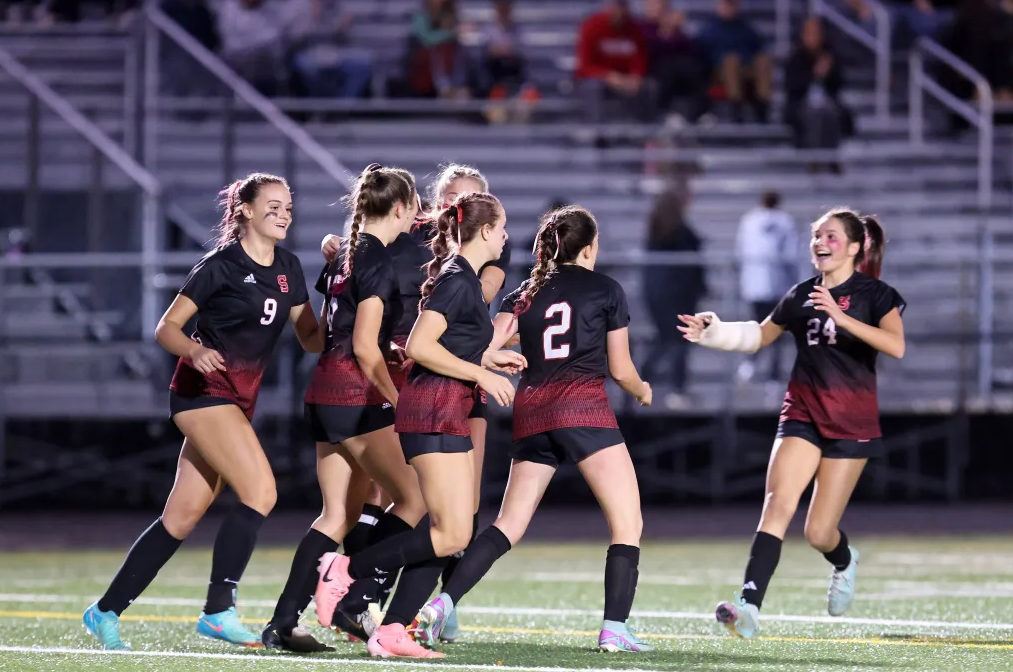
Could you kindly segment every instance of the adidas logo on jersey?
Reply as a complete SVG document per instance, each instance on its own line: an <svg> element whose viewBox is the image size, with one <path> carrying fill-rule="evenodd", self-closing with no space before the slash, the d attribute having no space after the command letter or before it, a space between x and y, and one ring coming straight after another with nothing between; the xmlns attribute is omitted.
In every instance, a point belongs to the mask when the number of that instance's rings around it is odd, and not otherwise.
<svg viewBox="0 0 1013 672"><path fill-rule="evenodd" d="M256 284L256 281L254 276L252 273L250 274L244 278L244 283Z"/></svg>

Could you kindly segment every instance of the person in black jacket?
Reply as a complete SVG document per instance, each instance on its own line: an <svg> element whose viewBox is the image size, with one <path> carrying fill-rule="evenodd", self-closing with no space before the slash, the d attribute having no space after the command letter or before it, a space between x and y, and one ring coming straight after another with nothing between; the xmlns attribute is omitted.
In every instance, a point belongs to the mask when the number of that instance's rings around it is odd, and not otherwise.
<svg viewBox="0 0 1013 672"><path fill-rule="evenodd" d="M666 405L673 408L684 405L683 393L687 381L688 349L681 341L678 314L694 314L699 300L707 293L703 265L646 265L643 272L643 296L658 331L644 367L644 378L651 380L659 379L655 374L666 360L671 360L668 381L672 389L665 399ZM698 252L702 246L701 239L686 221L685 212L689 199L689 189L682 183L674 183L656 199L649 221L647 251L686 252Z"/></svg>
<svg viewBox="0 0 1013 672"><path fill-rule="evenodd" d="M785 73L786 99L785 122L792 127L796 147L811 149L836 149L846 134L849 116L839 99L842 82L841 70L837 59L826 43L821 21L816 17L809 17L803 24L800 41L789 59Z"/></svg>

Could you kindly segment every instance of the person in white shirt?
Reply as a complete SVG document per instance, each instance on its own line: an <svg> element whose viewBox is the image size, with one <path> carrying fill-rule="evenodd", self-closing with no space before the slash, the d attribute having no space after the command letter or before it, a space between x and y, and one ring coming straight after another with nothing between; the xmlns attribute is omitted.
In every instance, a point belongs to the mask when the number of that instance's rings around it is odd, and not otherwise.
<svg viewBox="0 0 1013 672"><path fill-rule="evenodd" d="M736 257L740 265L740 297L750 304L753 319L761 323L773 310L777 302L798 279L799 253L800 242L795 221L788 213L780 209L780 194L771 191L763 194L760 205L746 212L740 220L736 244ZM771 348L771 366L768 379L775 382L780 378L781 360L781 348L776 342ZM751 380L756 370L756 353L739 367L738 379L743 382Z"/></svg>

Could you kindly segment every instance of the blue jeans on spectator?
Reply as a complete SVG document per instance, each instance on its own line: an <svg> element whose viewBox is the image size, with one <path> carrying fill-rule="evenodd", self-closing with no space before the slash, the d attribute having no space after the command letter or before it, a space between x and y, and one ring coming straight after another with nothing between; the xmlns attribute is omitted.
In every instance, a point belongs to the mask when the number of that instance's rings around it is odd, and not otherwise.
<svg viewBox="0 0 1013 672"><path fill-rule="evenodd" d="M312 97L350 99L363 97L368 89L372 76L372 66L368 55L351 50L341 50L340 57L330 58L321 58L320 53L312 48L295 53L292 57L292 65L306 89L307 94Z"/></svg>

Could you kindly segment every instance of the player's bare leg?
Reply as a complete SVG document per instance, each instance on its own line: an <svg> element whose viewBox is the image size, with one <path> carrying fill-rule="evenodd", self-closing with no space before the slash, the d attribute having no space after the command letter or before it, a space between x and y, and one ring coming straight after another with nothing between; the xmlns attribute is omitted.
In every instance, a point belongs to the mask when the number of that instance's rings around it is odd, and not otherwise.
<svg viewBox="0 0 1013 672"><path fill-rule="evenodd" d="M185 411L174 415L175 423L185 435L193 439L195 448L206 462L237 494L239 501L221 524L214 546L211 577L205 608L198 622L199 634L251 647L261 646L260 637L249 631L240 623L235 608L236 589L252 553L260 527L276 501L276 487L272 470L255 432L246 417L237 406L229 404Z"/></svg>
<svg viewBox="0 0 1013 672"><path fill-rule="evenodd" d="M819 466L805 526L805 535L811 546L822 553L833 566L828 593L828 614L835 616L843 615L851 605L855 595L855 583L859 559L857 550L849 546L847 536L839 530L839 524L848 503L867 462L867 459L845 459L823 458Z"/></svg>
<svg viewBox="0 0 1013 672"><path fill-rule="evenodd" d="M481 490L488 423L485 418L469 418L468 422L473 448L472 452L474 475L474 494L476 505L476 511L473 519L472 538L473 542L478 533L478 509L481 504ZM459 637L459 625L457 612L455 608L448 615L440 632L441 642L454 643ZM441 585L446 586L461 560L463 553L459 553L448 560L447 565L441 577Z"/></svg>
<svg viewBox="0 0 1013 672"><path fill-rule="evenodd" d="M83 617L84 624L90 632L96 636L106 650L122 650L130 648L119 638L119 616L150 584L204 515L222 489L223 481L194 447L193 440L188 438L184 441L178 460L175 480L161 516L135 541L121 567L101 598L87 609Z"/></svg>
<svg viewBox="0 0 1013 672"><path fill-rule="evenodd" d="M636 637L627 625L637 586L641 536L643 525L638 482L633 464L625 444L619 444L596 452L580 462L578 466L602 509L611 530L611 543L607 554L605 574L605 605L604 620L599 639L599 649L611 652L644 652L652 650L650 646Z"/></svg>
<svg viewBox="0 0 1013 672"><path fill-rule="evenodd" d="M737 635L749 638L757 635L759 612L767 587L779 561L783 538L796 511L801 497L819 467L821 452L818 447L798 437L784 437L775 441L768 466L764 503L758 530L753 540L745 573L741 596L737 595L734 602L722 602L717 606L716 618Z"/></svg>

